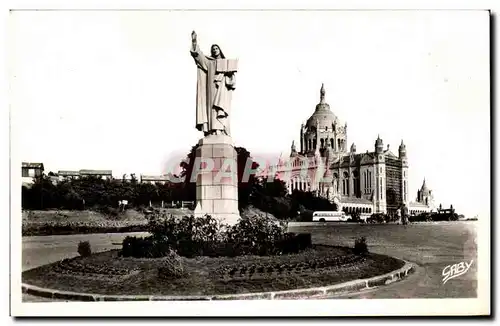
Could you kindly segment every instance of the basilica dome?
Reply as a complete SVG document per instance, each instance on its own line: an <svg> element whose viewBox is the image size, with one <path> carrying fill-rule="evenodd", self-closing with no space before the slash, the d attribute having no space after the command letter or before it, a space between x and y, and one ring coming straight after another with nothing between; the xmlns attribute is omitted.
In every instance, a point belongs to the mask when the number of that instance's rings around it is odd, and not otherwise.
<svg viewBox="0 0 500 326"><path fill-rule="evenodd" d="M323 84L320 91L320 102L316 106L315 112L312 115L306 122L306 126L308 130L315 129L318 125L321 131L326 129L324 128L328 128L328 130L331 130L333 125L339 125L340 123L338 118L330 109L329 104L325 102L325 90Z"/></svg>
<svg viewBox="0 0 500 326"><path fill-rule="evenodd" d="M423 195L429 195L430 193L430 191L426 184L425 177L421 188L420 191Z"/></svg>

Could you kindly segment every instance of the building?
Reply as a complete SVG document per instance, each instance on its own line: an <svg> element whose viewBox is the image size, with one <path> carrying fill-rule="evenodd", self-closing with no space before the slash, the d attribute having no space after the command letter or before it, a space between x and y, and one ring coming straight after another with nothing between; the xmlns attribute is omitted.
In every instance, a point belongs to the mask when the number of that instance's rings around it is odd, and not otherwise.
<svg viewBox="0 0 500 326"><path fill-rule="evenodd" d="M43 175L44 170L44 166L43 163L36 163L22 162L22 183L24 186L28 186L32 184L33 184L34 180L35 177L39 177Z"/></svg>
<svg viewBox="0 0 500 326"><path fill-rule="evenodd" d="M428 189L425 178L421 187L417 192L417 197L415 202L411 202L409 210L410 215L417 215L423 213L429 213L435 211L435 205L432 190Z"/></svg>
<svg viewBox="0 0 500 326"><path fill-rule="evenodd" d="M80 170L79 172L82 177L86 176L90 176L99 177L103 179L112 179L112 170Z"/></svg>
<svg viewBox="0 0 500 326"><path fill-rule="evenodd" d="M409 167L406 146L402 140L398 148L397 155L390 150L390 146L385 147L382 139L378 136L374 143L373 150L362 153L357 152L356 146L353 142L348 148L347 123L342 123L338 117L332 112L329 105L325 100L325 89L323 84L320 91L320 101L316 106L315 111L300 128L300 146L299 150L292 141L290 158L281 161L274 167L275 176L286 183L289 193L296 189L304 191L313 191L316 195L326 197L337 205L337 210L343 210L347 213L357 212L362 213L381 213L394 214L403 204L411 210L408 192L408 173Z"/></svg>
<svg viewBox="0 0 500 326"><path fill-rule="evenodd" d="M141 173L140 178L140 182L143 183L147 183L154 184L158 183L160 184L164 184L173 180L171 174L163 175L142 175Z"/></svg>
<svg viewBox="0 0 500 326"><path fill-rule="evenodd" d="M57 174L59 178L59 180L68 179L77 179L81 177L88 176L93 176L100 177L103 179L112 179L112 170L95 170L81 169L83 170L76 171L60 170Z"/></svg>
<svg viewBox="0 0 500 326"><path fill-rule="evenodd" d="M80 172L78 171L69 171L65 170L61 171L62 170L58 171L57 175L60 181L61 181L65 179L76 179L80 177Z"/></svg>

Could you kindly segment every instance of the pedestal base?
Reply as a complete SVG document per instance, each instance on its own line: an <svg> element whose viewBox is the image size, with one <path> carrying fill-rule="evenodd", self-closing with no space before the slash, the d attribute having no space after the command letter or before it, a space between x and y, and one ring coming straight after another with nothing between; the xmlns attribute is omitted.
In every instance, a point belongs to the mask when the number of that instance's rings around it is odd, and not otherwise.
<svg viewBox="0 0 500 326"><path fill-rule="evenodd" d="M196 206L194 214L197 217L209 215L217 219L226 224L232 225L236 224L240 216L238 208L238 194L237 155L231 137L224 135L209 135L199 141L196 153L195 164L193 168L193 173L196 178Z"/></svg>

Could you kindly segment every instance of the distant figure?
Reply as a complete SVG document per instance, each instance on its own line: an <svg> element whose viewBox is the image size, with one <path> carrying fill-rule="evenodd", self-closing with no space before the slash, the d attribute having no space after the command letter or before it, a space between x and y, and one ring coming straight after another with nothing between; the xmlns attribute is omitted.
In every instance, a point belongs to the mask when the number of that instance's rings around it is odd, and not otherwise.
<svg viewBox="0 0 500 326"><path fill-rule="evenodd" d="M403 225L407 225L408 223L408 208L403 204L401 209L401 213Z"/></svg>
<svg viewBox="0 0 500 326"><path fill-rule="evenodd" d="M401 208L398 208L396 212L395 221L396 219L397 224L400 224L402 222L401 219Z"/></svg>

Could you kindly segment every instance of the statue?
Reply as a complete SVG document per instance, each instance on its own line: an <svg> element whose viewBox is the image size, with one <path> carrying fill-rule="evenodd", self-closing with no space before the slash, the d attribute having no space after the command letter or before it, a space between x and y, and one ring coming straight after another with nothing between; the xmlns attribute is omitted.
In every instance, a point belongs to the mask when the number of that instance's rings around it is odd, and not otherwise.
<svg viewBox="0 0 500 326"><path fill-rule="evenodd" d="M196 114L196 128L204 133L205 136L213 134L219 135L224 134L230 137L230 130L229 117L231 113L231 103L232 93L235 88L235 77L237 70L237 59L226 59L222 51L219 46L215 44L211 46L211 51L210 56L205 56L200 49L197 40L197 35L193 30L192 39L191 54L195 61L197 68L197 91Z"/></svg>

